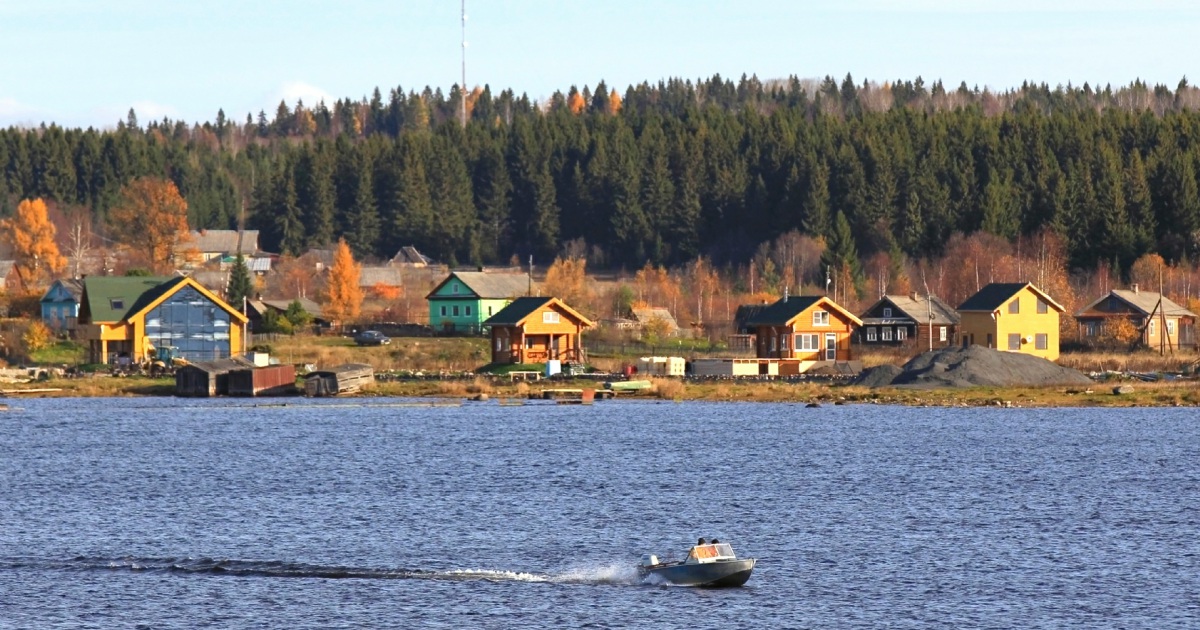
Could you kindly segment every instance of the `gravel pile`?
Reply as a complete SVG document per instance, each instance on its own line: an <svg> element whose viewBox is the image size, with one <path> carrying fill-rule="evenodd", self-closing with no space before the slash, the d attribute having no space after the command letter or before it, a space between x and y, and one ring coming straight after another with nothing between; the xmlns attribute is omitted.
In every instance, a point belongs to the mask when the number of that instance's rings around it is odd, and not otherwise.
<svg viewBox="0 0 1200 630"><path fill-rule="evenodd" d="M973 345L966 348L953 347L924 353L913 358L901 368L889 365L880 366L864 373L854 384L870 387L897 386L926 387L1023 386L1083 385L1094 382L1077 370L1063 367L1045 359L1025 354L1000 351Z"/></svg>

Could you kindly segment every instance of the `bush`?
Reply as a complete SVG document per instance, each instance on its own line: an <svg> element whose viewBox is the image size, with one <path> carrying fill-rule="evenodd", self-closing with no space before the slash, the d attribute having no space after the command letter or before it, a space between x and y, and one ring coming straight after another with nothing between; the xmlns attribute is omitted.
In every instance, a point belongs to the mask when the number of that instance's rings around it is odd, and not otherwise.
<svg viewBox="0 0 1200 630"><path fill-rule="evenodd" d="M22 341L27 355L34 352L41 350L49 346L53 340L53 332L43 323L39 320L34 320L29 323L22 335Z"/></svg>

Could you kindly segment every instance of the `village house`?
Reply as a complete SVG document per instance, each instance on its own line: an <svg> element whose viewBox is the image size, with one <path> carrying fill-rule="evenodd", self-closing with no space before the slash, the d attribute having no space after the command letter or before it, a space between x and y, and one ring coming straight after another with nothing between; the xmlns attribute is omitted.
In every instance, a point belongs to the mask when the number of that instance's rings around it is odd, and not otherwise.
<svg viewBox="0 0 1200 630"><path fill-rule="evenodd" d="M786 296L754 314L745 324L755 335L757 357L761 359L793 359L805 362L830 361L848 361L852 359L851 336L855 329L862 325L862 320L826 296ZM802 365L801 372L808 368Z"/></svg>
<svg viewBox="0 0 1200 630"><path fill-rule="evenodd" d="M596 324L555 297L521 297L514 300L485 321L484 325L490 328L492 362L508 364L541 363L552 360L581 363L587 360L582 343L582 332Z"/></svg>
<svg viewBox="0 0 1200 630"><path fill-rule="evenodd" d="M235 256L240 253L246 258L251 257L258 252L259 230L244 230L239 234L239 230L193 230L176 246L176 256L191 262L202 263L228 256Z"/></svg>
<svg viewBox="0 0 1200 630"><path fill-rule="evenodd" d="M84 279L76 338L86 342L90 362L107 363L120 358L137 363L145 361L154 348L174 347L177 355L191 361L225 358L241 352L247 319L244 315L189 277L90 277Z"/></svg>
<svg viewBox="0 0 1200 630"><path fill-rule="evenodd" d="M457 271L451 273L426 296L429 306L429 325L442 331L475 334L481 333L486 320L499 312L519 297L529 295L531 287L531 279L527 274L474 271Z"/></svg>
<svg viewBox="0 0 1200 630"><path fill-rule="evenodd" d="M1116 340L1114 336L1117 322L1125 322L1132 331L1137 331L1135 341L1146 347L1171 349L1196 348L1195 328L1197 315L1186 308L1156 292L1141 291L1136 283L1129 290L1113 290L1079 310L1075 315L1078 325L1078 340L1087 343L1099 343Z"/></svg>
<svg viewBox="0 0 1200 630"><path fill-rule="evenodd" d="M74 330L79 312L83 287L82 280L67 278L54 281L40 300L41 318L45 325L56 332L69 332Z"/></svg>
<svg viewBox="0 0 1200 630"><path fill-rule="evenodd" d="M277 300L266 300L259 298L248 300L246 312L249 330L256 331L261 330L263 320L269 312L273 312L275 316L283 317L294 302L298 302L302 310L309 315L312 324L317 330L331 328L331 322L323 316L321 305L310 298L300 296L300 298Z"/></svg>
<svg viewBox="0 0 1200 630"><path fill-rule="evenodd" d="M1066 309L1031 283L993 283L987 285L960 305L957 309L960 317L959 333L962 346L979 345L1000 350L1034 355L1054 361L1059 357L1059 317Z"/></svg>
<svg viewBox="0 0 1200 630"><path fill-rule="evenodd" d="M0 260L0 291L11 294L21 291L24 286L22 282L14 260Z"/></svg>
<svg viewBox="0 0 1200 630"><path fill-rule="evenodd" d="M959 317L953 308L935 296L920 297L914 293L910 296L896 295L885 295L861 314L862 326L855 334L855 342L870 346L896 346L912 340L917 347L930 347L930 338L932 347L947 347L955 344Z"/></svg>
<svg viewBox="0 0 1200 630"><path fill-rule="evenodd" d="M631 318L642 332L643 336L652 331L662 337L674 337L680 335L680 329L676 319L667 308L652 306L631 307Z"/></svg>

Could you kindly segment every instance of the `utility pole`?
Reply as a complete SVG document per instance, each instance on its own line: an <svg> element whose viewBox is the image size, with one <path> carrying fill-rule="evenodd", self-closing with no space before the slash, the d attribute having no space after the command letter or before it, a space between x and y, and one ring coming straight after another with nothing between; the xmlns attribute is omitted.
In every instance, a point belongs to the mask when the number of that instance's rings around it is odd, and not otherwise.
<svg viewBox="0 0 1200 630"><path fill-rule="evenodd" d="M467 96L466 71L466 52L468 44L466 38L466 29L467 15L465 7L465 0L461 0L461 19L462 39L461 43L462 53L460 97L460 108L461 124L465 127L467 123L466 102Z"/></svg>

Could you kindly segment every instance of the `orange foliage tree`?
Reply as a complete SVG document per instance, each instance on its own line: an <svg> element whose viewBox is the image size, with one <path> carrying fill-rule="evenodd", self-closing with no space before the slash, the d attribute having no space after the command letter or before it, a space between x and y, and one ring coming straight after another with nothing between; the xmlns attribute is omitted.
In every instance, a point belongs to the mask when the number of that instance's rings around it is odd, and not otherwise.
<svg viewBox="0 0 1200 630"><path fill-rule="evenodd" d="M359 283L362 266L355 262L349 247L344 239L339 239L335 252L327 283L324 315L329 319L340 324L360 316L363 296Z"/></svg>
<svg viewBox="0 0 1200 630"><path fill-rule="evenodd" d="M612 89L610 93L607 105L607 113L614 115L619 113L622 107L622 102L621 98L615 89Z"/></svg>
<svg viewBox="0 0 1200 630"><path fill-rule="evenodd" d="M159 178L143 177L136 179L122 187L117 202L109 213L110 222L117 240L131 250L144 256L150 267L161 272L171 269L177 245L188 237L187 211L188 206L173 182Z"/></svg>
<svg viewBox="0 0 1200 630"><path fill-rule="evenodd" d="M573 114L579 114L586 108L586 103L581 93L579 93L576 89L572 88L567 101L568 110Z"/></svg>
<svg viewBox="0 0 1200 630"><path fill-rule="evenodd" d="M23 284L30 290L43 286L49 274L60 274L66 267L67 260L60 253L55 241L56 229L49 219L48 209L44 201L40 198L32 200L24 200L18 205L15 215L0 222L0 234L5 242L11 247L16 268Z"/></svg>
<svg viewBox="0 0 1200 630"><path fill-rule="evenodd" d="M681 293L678 281L663 267L655 267L648 261L643 268L636 273L634 281L637 301L643 305L653 305L666 307L674 311Z"/></svg>
<svg viewBox="0 0 1200 630"><path fill-rule="evenodd" d="M398 299L402 294L402 289L399 287L388 285L382 282L377 282L372 286L370 290L372 297L378 300L390 302Z"/></svg>
<svg viewBox="0 0 1200 630"><path fill-rule="evenodd" d="M586 275L586 259L570 257L565 259L557 258L547 271L542 287L547 294L560 299L576 309L585 308L590 309L592 294L591 288Z"/></svg>
<svg viewBox="0 0 1200 630"><path fill-rule="evenodd" d="M1157 292L1159 286L1160 278L1166 272L1167 266L1163 258L1157 254L1149 253L1137 259L1130 268L1130 280L1132 284L1139 284L1140 289Z"/></svg>

